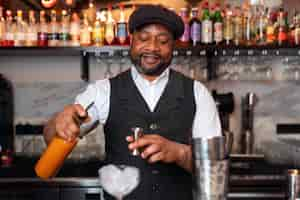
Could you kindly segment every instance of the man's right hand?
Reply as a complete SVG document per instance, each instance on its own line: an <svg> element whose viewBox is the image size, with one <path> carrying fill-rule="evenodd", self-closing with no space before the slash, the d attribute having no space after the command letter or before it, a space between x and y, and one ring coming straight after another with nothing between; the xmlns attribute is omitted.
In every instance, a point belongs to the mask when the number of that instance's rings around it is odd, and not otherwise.
<svg viewBox="0 0 300 200"><path fill-rule="evenodd" d="M74 139L79 135L80 131L80 125L84 122L88 121L89 120L87 112L84 109L81 105L77 104L72 104L74 105L69 105L64 108L62 112L59 113L54 117L52 126L53 126L54 130L56 133L56 135L68 141L72 141ZM51 122L49 122L48 126L51 126ZM45 136L48 133L44 132Z"/></svg>

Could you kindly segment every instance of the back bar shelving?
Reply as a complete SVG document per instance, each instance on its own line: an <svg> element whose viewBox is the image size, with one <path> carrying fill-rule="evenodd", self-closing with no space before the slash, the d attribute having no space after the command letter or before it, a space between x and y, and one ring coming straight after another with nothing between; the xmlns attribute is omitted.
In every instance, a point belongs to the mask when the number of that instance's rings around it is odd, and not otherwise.
<svg viewBox="0 0 300 200"><path fill-rule="evenodd" d="M193 56L206 57L207 61L208 79L211 80L216 78L216 68L218 64L218 58L224 56L300 56L300 46L293 46L289 45L279 46L272 45L264 46L229 46L203 45L199 45L192 47L176 47L173 53L173 56ZM129 46L109 46L95 47L90 47L22 47L0 47L0 56L70 56L81 56L81 78L85 81L89 81L89 60L90 56L94 56L103 59L114 56L119 57L125 57L129 55Z"/></svg>

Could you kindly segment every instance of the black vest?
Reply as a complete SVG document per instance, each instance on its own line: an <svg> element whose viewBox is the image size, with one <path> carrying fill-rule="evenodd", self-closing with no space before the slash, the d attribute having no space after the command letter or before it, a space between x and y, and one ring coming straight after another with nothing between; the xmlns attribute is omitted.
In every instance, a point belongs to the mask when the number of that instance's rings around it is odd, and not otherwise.
<svg viewBox="0 0 300 200"><path fill-rule="evenodd" d="M145 160L138 156L132 156L128 148L128 143L125 139L126 136L131 134L131 127L142 127L144 130L144 134L158 134L168 139L179 143L190 144L191 140L191 130L196 108L195 104L193 86L193 81L174 71L170 70L169 80L153 112L150 111L146 103L135 84L132 78L130 70L110 79L111 91L109 116L104 128L106 143L106 163L121 164L135 166L140 169L141 178L139 186L130 194L124 199L137 200L164 200L168 199L177 200L192 200L192 178L191 174L174 164L168 164L162 163L150 164ZM106 200L113 199L106 194Z"/></svg>

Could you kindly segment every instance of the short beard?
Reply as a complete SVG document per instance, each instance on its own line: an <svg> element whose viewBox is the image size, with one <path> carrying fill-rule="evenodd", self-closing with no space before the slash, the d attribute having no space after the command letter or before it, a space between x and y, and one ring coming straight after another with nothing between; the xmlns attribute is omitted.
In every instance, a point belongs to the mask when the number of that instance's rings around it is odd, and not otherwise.
<svg viewBox="0 0 300 200"><path fill-rule="evenodd" d="M139 55L137 58L133 58L131 54L130 53L130 58L132 62L135 66L135 67L139 73L150 76L158 76L168 67L171 62L171 61L167 63L160 59L161 61L156 66L149 69L144 67L142 67L141 59L142 59L143 54Z"/></svg>

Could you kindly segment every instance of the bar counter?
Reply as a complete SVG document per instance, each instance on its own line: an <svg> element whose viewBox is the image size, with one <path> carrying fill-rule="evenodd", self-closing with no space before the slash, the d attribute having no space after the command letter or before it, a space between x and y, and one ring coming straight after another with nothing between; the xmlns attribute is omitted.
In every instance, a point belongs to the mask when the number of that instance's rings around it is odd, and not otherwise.
<svg viewBox="0 0 300 200"><path fill-rule="evenodd" d="M33 169L34 164L36 160L32 160L32 163L28 162L22 166L16 165L9 169L0 169L0 199L13 200L24 199L24 195L33 200L41 199L46 200L61 200L67 199L82 200L102 200L103 193L99 183L97 172L100 166L99 161L92 162L68 163L64 165L57 177L47 180L43 180L35 176ZM272 200L282 200L286 199L287 183L287 179L285 175L285 168L277 167L272 166L265 162L263 156L253 155L249 156L231 155L229 186L228 199L257 200L265 199Z"/></svg>

